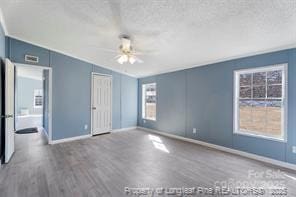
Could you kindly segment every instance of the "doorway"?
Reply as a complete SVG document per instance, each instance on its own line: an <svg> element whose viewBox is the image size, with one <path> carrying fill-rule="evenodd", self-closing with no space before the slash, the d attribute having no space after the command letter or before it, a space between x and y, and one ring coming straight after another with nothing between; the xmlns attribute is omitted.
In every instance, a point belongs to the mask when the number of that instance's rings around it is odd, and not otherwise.
<svg viewBox="0 0 296 197"><path fill-rule="evenodd" d="M92 108L91 119L92 123L91 124L92 135L96 135L110 132L112 128L112 76L99 74L100 73L92 73Z"/></svg>
<svg viewBox="0 0 296 197"><path fill-rule="evenodd" d="M16 68L15 69L15 117L16 143L16 148L22 148L26 146L34 145L47 144L51 142L51 114L50 116L51 108L51 68L39 66L19 64L15 64Z"/></svg>
<svg viewBox="0 0 296 197"><path fill-rule="evenodd" d="M39 146L38 141L44 144L52 144L52 117L51 113L52 109L52 71L50 67L46 67L23 64L13 63L8 59L6 58L2 68L4 68L1 74L4 80L2 92L4 99L2 103L4 110L1 114L1 122L4 123L4 135L1 139L4 145L1 149L4 150L4 158L1 159L1 163L8 163L11 159L15 151L30 151L35 150L35 144ZM43 135L45 138L44 142L40 139L38 135ZM35 127L38 131L34 131ZM21 132L18 130L24 130Z"/></svg>

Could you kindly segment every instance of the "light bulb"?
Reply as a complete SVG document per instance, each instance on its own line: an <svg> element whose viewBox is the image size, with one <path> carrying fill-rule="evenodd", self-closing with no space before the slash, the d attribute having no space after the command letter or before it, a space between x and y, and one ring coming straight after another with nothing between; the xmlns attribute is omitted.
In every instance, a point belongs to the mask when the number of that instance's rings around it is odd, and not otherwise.
<svg viewBox="0 0 296 197"><path fill-rule="evenodd" d="M130 58L129 56L129 61L132 65L133 64L137 61L136 60L132 55Z"/></svg>
<svg viewBox="0 0 296 197"><path fill-rule="evenodd" d="M117 61L119 64L123 64L122 56L118 58Z"/></svg>
<svg viewBox="0 0 296 197"><path fill-rule="evenodd" d="M129 58L128 57L125 53L124 55L122 55L123 62L127 62Z"/></svg>
<svg viewBox="0 0 296 197"><path fill-rule="evenodd" d="M123 64L123 63L128 61L128 59L127 55L123 55L119 57L117 61L119 62L117 63Z"/></svg>
<svg viewBox="0 0 296 197"><path fill-rule="evenodd" d="M123 64L123 62L119 59L117 60L119 64Z"/></svg>

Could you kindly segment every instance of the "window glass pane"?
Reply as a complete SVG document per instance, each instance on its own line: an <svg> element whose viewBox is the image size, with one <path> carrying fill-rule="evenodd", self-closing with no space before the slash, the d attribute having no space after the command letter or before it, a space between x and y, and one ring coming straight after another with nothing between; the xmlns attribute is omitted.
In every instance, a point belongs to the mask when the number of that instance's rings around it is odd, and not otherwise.
<svg viewBox="0 0 296 197"><path fill-rule="evenodd" d="M241 87L240 90L240 98L251 98L251 87Z"/></svg>
<svg viewBox="0 0 296 197"><path fill-rule="evenodd" d="M265 125L266 111L266 102L261 100L253 100L252 107L252 124L249 130L251 131L255 131L259 133L264 133L265 129Z"/></svg>
<svg viewBox="0 0 296 197"><path fill-rule="evenodd" d="M35 99L35 106L42 106L42 96L36 96Z"/></svg>
<svg viewBox="0 0 296 197"><path fill-rule="evenodd" d="M253 98L266 98L266 86L254 86L253 89Z"/></svg>
<svg viewBox="0 0 296 197"><path fill-rule="evenodd" d="M282 96L282 85L269 85L267 89L267 97L270 98L281 98Z"/></svg>
<svg viewBox="0 0 296 197"><path fill-rule="evenodd" d="M250 100L240 100L239 105L239 114L240 120L239 122L240 126L240 130L248 130L252 124L252 101Z"/></svg>
<svg viewBox="0 0 296 197"><path fill-rule="evenodd" d="M281 84L282 82L282 72L281 70L277 70L275 71L271 71L267 72L267 83L268 85L277 84Z"/></svg>
<svg viewBox="0 0 296 197"><path fill-rule="evenodd" d="M281 137L282 133L281 125L282 121L282 117L281 108L282 104L281 100L268 100L267 110L266 121L266 133L272 136L279 137Z"/></svg>
<svg viewBox="0 0 296 197"><path fill-rule="evenodd" d="M282 96L282 92L286 84L282 82L285 77L284 67L280 66L275 66L272 71L269 66L265 71L264 68L260 68L260 72L256 71L256 69L250 69L250 73L246 73L245 69L242 74L238 73L239 84L236 88L237 93L239 94L237 110L237 119L235 128L241 133L252 134L260 136L272 137L280 139L284 139L284 120L285 108Z"/></svg>
<svg viewBox="0 0 296 197"><path fill-rule="evenodd" d="M240 102L240 132L253 133L269 136L276 137L281 137L281 100L245 100Z"/></svg>
<svg viewBox="0 0 296 197"><path fill-rule="evenodd" d="M251 86L251 80L252 74L241 74L240 77L240 86Z"/></svg>
<svg viewBox="0 0 296 197"><path fill-rule="evenodd" d="M156 106L155 103L146 103L146 118L149 119L155 119Z"/></svg>
<svg viewBox="0 0 296 197"><path fill-rule="evenodd" d="M282 107L282 100L280 99L267 99L266 104L267 107Z"/></svg>
<svg viewBox="0 0 296 197"><path fill-rule="evenodd" d="M42 108L43 104L43 93L42 89L35 89L34 92L34 107L37 108Z"/></svg>
<svg viewBox="0 0 296 197"><path fill-rule="evenodd" d="M155 120L156 118L156 84L154 83L150 84L144 84L143 87L144 92L143 90L144 103L143 108L144 106L143 113L143 118L148 119Z"/></svg>
<svg viewBox="0 0 296 197"><path fill-rule="evenodd" d="M258 73L254 73L253 76L253 85L266 85L266 72L256 72Z"/></svg>

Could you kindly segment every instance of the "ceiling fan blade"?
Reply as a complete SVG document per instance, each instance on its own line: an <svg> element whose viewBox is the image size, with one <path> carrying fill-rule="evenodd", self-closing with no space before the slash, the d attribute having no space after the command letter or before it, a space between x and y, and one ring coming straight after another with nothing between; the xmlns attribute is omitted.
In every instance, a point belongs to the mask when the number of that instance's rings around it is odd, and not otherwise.
<svg viewBox="0 0 296 197"><path fill-rule="evenodd" d="M133 51L132 54L135 55L144 55L144 53L136 51Z"/></svg>
<svg viewBox="0 0 296 197"><path fill-rule="evenodd" d="M135 57L136 61L139 63L143 63L144 61L137 57Z"/></svg>
<svg viewBox="0 0 296 197"><path fill-rule="evenodd" d="M117 53L117 55L119 51L117 50L105 48L102 48L95 45L87 45L90 47L94 48L103 52L112 53Z"/></svg>
<svg viewBox="0 0 296 197"><path fill-rule="evenodd" d="M116 59L117 59L123 55L120 54L118 55L117 55L113 58Z"/></svg>
<svg viewBox="0 0 296 197"><path fill-rule="evenodd" d="M141 51L143 50L139 51L133 51L133 54L136 55L145 55L143 56L148 55L156 55L159 53L157 51L149 50L145 51L147 50Z"/></svg>

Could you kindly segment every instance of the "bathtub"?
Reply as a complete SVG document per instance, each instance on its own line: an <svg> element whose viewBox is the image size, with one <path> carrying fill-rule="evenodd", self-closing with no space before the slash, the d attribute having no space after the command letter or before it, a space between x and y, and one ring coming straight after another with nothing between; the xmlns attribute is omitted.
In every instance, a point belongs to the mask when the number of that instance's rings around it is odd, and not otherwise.
<svg viewBox="0 0 296 197"><path fill-rule="evenodd" d="M43 115L41 114L31 114L29 115L18 115L16 118L16 130L25 129L25 128L38 127L42 127L43 125Z"/></svg>

